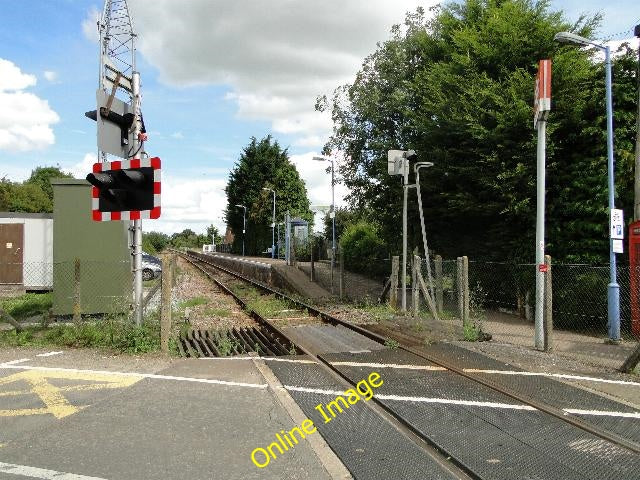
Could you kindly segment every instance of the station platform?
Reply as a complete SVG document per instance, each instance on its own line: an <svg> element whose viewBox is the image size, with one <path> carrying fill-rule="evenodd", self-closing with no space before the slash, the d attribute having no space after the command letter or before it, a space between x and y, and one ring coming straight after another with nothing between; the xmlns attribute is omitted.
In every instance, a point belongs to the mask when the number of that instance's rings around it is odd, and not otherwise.
<svg viewBox="0 0 640 480"><path fill-rule="evenodd" d="M207 258L213 263L243 275L271 286L295 293L303 297L319 303L331 297L331 293L315 282L311 282L308 276L301 270L291 265L287 265L284 260L268 258L243 256L221 253L208 253Z"/></svg>

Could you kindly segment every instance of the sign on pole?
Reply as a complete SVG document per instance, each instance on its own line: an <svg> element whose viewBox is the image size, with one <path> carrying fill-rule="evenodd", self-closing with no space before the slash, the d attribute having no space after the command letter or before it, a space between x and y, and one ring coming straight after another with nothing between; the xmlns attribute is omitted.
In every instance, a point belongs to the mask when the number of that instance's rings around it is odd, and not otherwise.
<svg viewBox="0 0 640 480"><path fill-rule="evenodd" d="M551 105L551 60L547 59L545 60L540 60L535 85L534 116L534 128L537 127L537 122L540 120L547 120Z"/></svg>
<svg viewBox="0 0 640 480"><path fill-rule="evenodd" d="M624 229L623 210L619 209L611 209L610 214L610 239L617 239L621 240L624 239Z"/></svg>

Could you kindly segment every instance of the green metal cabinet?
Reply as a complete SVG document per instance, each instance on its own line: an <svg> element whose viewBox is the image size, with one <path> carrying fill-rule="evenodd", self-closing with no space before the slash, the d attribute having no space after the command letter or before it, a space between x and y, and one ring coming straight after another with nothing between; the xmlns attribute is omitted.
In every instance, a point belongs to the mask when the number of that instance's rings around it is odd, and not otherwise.
<svg viewBox="0 0 640 480"><path fill-rule="evenodd" d="M91 219L91 185L84 180L70 179L57 179L52 181L54 196L53 231L53 311L54 315L69 315L73 313L76 279L75 260L79 258L79 293L81 314L97 314L127 312L130 306L132 295L131 259L128 244L128 222L122 221L96 222Z"/></svg>

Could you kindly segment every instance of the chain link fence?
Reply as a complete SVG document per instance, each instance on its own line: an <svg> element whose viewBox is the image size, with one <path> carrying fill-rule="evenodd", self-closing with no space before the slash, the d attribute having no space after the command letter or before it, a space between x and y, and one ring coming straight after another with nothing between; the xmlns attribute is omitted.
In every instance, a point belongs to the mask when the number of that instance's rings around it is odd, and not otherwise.
<svg viewBox="0 0 640 480"><path fill-rule="evenodd" d="M466 339L488 338L488 333L496 341L531 347L535 340L536 264L522 264L456 259L431 258L429 265L422 259L420 264L423 286L413 280L411 255L407 267L407 286L406 301L407 315L414 315L413 298L419 298L418 317L434 325L438 322ZM554 342L559 346L568 349L570 345L602 345L608 336L608 301L609 265L555 264L550 267L544 302L545 316L549 320ZM366 264L341 261L340 254L333 268L333 282L331 272L331 260L314 261L313 280L342 300L357 305L382 302L388 302L393 295L388 292L392 268L391 258L367 259ZM630 269L629 265L617 265L620 301L621 335L624 342L632 345L639 340L632 330L632 309ZM397 269L396 308L399 314L401 305L402 267ZM424 300L423 288L433 293L437 322ZM298 267L311 277L311 262L299 262ZM419 296L414 293L414 286L420 292ZM431 278L426 274L430 268Z"/></svg>
<svg viewBox="0 0 640 480"><path fill-rule="evenodd" d="M0 263L0 297L4 299L18 297L28 292L52 292L52 302L51 311L52 315L60 317L109 314L128 314L132 311L133 295L133 275L130 261L106 261L76 260L61 262L44 262ZM157 293L160 280L160 270L152 273L153 277L143 282L144 294ZM144 305L149 311L155 304L150 302L150 297Z"/></svg>

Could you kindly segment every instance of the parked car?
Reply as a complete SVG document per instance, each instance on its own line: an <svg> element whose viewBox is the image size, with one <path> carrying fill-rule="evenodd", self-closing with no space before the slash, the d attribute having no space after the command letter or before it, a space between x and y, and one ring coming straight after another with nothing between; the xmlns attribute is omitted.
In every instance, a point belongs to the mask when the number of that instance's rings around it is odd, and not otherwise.
<svg viewBox="0 0 640 480"><path fill-rule="evenodd" d="M156 257L145 252L142 252L142 269L143 267L142 276L143 280L151 280L155 278L159 277L162 271L162 263L160 259Z"/></svg>

